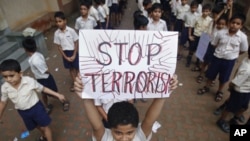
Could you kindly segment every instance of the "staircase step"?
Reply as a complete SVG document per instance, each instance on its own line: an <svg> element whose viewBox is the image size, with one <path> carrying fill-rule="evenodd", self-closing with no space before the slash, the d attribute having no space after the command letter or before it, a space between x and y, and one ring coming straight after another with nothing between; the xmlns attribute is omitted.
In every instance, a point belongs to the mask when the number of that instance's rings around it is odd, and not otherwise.
<svg viewBox="0 0 250 141"><path fill-rule="evenodd" d="M27 58L28 57L23 48L18 48L17 50L10 54L5 58L4 57L4 61L6 59L14 59L20 62Z"/></svg>
<svg viewBox="0 0 250 141"><path fill-rule="evenodd" d="M8 40L5 35L1 35L0 38L0 45L1 45L8 41Z"/></svg>
<svg viewBox="0 0 250 141"><path fill-rule="evenodd" d="M7 42L3 44L0 46L0 60L4 59L5 58L10 54L19 48L17 43L15 42ZM24 50L23 48L22 50Z"/></svg>

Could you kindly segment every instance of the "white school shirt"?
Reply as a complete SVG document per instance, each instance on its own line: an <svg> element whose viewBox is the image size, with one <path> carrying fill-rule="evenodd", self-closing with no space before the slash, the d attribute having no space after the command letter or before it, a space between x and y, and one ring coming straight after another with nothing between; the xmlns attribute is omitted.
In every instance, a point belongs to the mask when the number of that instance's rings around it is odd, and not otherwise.
<svg viewBox="0 0 250 141"><path fill-rule="evenodd" d="M49 74L45 72L48 70L48 66L47 65L44 57L41 53L37 52L35 52L31 55L33 56L30 56L28 61L30 65L31 70L33 73L35 78L38 79L47 79L49 76Z"/></svg>
<svg viewBox="0 0 250 141"><path fill-rule="evenodd" d="M63 31L59 29L56 30L54 36L54 43L61 46L62 48L62 50L75 50L75 46L74 42L78 40L78 36L76 32L73 28L66 26L65 30Z"/></svg>
<svg viewBox="0 0 250 141"><path fill-rule="evenodd" d="M152 0L152 4L157 3L161 3L161 1L159 0Z"/></svg>
<svg viewBox="0 0 250 141"><path fill-rule="evenodd" d="M151 18L149 18L149 22L147 26L147 30L161 31L165 31L169 30L167 29L167 25L165 21L161 19L156 23L155 24Z"/></svg>
<svg viewBox="0 0 250 141"><path fill-rule="evenodd" d="M177 6L176 11L176 18L182 20L183 20L184 16L184 14L188 12L190 10L190 6L187 4L183 5L185 6L181 5Z"/></svg>
<svg viewBox="0 0 250 141"><path fill-rule="evenodd" d="M105 4L103 5L102 6L104 10L106 15L108 16L110 12L110 11L109 7Z"/></svg>
<svg viewBox="0 0 250 141"><path fill-rule="evenodd" d="M94 28L97 24L95 19L93 17L89 16L88 15L87 19L83 19L83 17L81 16L76 19L75 28L76 30L85 29L94 29Z"/></svg>
<svg viewBox="0 0 250 141"><path fill-rule="evenodd" d="M227 29L225 29L217 33L217 35L213 40L211 43L212 43L212 45L216 46L216 48L214 54L217 58L219 58L229 60L233 60L238 58L240 52L243 52L248 50L248 42L246 34L245 34L240 30L234 35L229 35L229 30Z"/></svg>
<svg viewBox="0 0 250 141"><path fill-rule="evenodd" d="M44 86L37 82L34 78L27 76L23 76L22 78L21 76L21 81L19 86L18 89L16 89L7 82L4 82L1 87L1 95L2 93L1 100L5 102L9 99L13 102L15 109L24 110L26 110L32 108L39 100L37 93L41 93L43 91L44 87Z"/></svg>
<svg viewBox="0 0 250 141"><path fill-rule="evenodd" d="M193 13L190 11L186 13L183 18L184 23L185 27L194 27L195 23L197 19L198 13L196 12Z"/></svg>
<svg viewBox="0 0 250 141"><path fill-rule="evenodd" d="M143 8L141 11L142 11L142 15L148 18L148 11Z"/></svg>
<svg viewBox="0 0 250 141"><path fill-rule="evenodd" d="M202 14L202 5L200 4L198 4L197 12L200 17Z"/></svg>
<svg viewBox="0 0 250 141"><path fill-rule="evenodd" d="M147 138L141 128L141 125L137 125L139 126L137 127L135 135L132 141L150 141L152 137L152 131L148 137ZM113 137L110 129L106 129L105 127L105 131L103 136L101 140L102 141L115 141ZM92 140L95 141L96 141L96 139L93 135L92 137Z"/></svg>
<svg viewBox="0 0 250 141"><path fill-rule="evenodd" d="M112 0L105 0L105 4L109 7L113 6L112 5Z"/></svg>
<svg viewBox="0 0 250 141"><path fill-rule="evenodd" d="M241 64L238 69L235 76L232 81L233 84L235 84L234 90L241 93L248 93L249 95L250 91L250 59L247 57L243 59Z"/></svg>
<svg viewBox="0 0 250 141"><path fill-rule="evenodd" d="M99 16L98 12L96 8L93 7L95 6L91 6L89 10L89 16L93 17L96 21L96 22L100 20L99 17Z"/></svg>
<svg viewBox="0 0 250 141"><path fill-rule="evenodd" d="M195 25L194 26L194 35L200 37L202 33L206 33L211 34L212 27L213 21L213 19L209 16L208 16L205 18L204 18L201 16L199 16L196 21Z"/></svg>
<svg viewBox="0 0 250 141"><path fill-rule="evenodd" d="M176 16L176 8L181 5L181 0L177 1L175 0L171 0L170 3L171 8L171 12Z"/></svg>
<svg viewBox="0 0 250 141"><path fill-rule="evenodd" d="M100 22L105 22L105 20L106 16L107 16L105 11L103 7L100 5L97 7L97 9L99 16Z"/></svg>
<svg viewBox="0 0 250 141"><path fill-rule="evenodd" d="M118 0L112 0L113 5L114 4L118 4L119 3Z"/></svg>
<svg viewBox="0 0 250 141"><path fill-rule="evenodd" d="M144 7L143 6L143 0L138 0L137 7L138 5L138 9L142 11Z"/></svg>

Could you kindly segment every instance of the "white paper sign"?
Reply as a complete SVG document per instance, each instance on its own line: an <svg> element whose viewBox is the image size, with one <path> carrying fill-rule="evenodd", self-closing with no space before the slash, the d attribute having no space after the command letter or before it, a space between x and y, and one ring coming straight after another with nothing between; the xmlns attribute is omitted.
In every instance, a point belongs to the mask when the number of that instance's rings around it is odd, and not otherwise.
<svg viewBox="0 0 250 141"><path fill-rule="evenodd" d="M152 98L169 97L169 91L168 86L172 75L174 74L176 66L176 60L178 37L178 32L157 31L125 30L80 30L79 35L79 60L80 72L84 85L84 90L82 94L82 98L90 99L100 98L104 98L108 99L113 98Z"/></svg>
<svg viewBox="0 0 250 141"><path fill-rule="evenodd" d="M203 62L203 59L205 54L208 47L208 45L211 40L211 38L209 34L205 33L203 33L200 37L200 38L197 49L195 54L197 58Z"/></svg>

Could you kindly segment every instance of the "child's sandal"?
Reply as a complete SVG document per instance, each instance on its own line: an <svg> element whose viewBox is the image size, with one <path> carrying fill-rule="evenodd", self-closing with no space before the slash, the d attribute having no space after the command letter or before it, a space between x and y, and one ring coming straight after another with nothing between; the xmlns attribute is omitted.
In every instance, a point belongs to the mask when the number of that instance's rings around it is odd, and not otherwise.
<svg viewBox="0 0 250 141"><path fill-rule="evenodd" d="M223 98L223 93L219 91L218 91L215 96L215 100L216 102L220 102Z"/></svg>
<svg viewBox="0 0 250 141"><path fill-rule="evenodd" d="M197 93L198 95L202 95L208 92L209 92L209 88L205 86L203 88L199 89Z"/></svg>
<svg viewBox="0 0 250 141"><path fill-rule="evenodd" d="M39 141L47 141L46 137L42 136L40 136L38 140Z"/></svg>
<svg viewBox="0 0 250 141"><path fill-rule="evenodd" d="M200 75L199 75L196 80L197 83L201 83L203 81L204 77Z"/></svg>
<svg viewBox="0 0 250 141"><path fill-rule="evenodd" d="M69 110L70 104L68 101L64 101L63 104L63 110L64 112Z"/></svg>

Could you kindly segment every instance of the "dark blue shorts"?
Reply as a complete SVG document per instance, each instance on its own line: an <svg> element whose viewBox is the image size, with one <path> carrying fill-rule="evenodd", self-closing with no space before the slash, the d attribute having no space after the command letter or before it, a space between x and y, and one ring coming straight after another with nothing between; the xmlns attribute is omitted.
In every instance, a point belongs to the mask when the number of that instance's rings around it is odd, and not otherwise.
<svg viewBox="0 0 250 141"><path fill-rule="evenodd" d="M44 86L56 92L58 92L57 86L53 77L50 73L49 76L47 79L37 79L38 82Z"/></svg>
<svg viewBox="0 0 250 141"><path fill-rule="evenodd" d="M235 113L240 111L242 109L248 109L249 102L250 98L250 93L241 93L234 90L230 90L230 96L226 104L227 104L226 107L226 109L227 111Z"/></svg>
<svg viewBox="0 0 250 141"><path fill-rule="evenodd" d="M64 57L63 59L64 67L67 69L76 68L74 69L79 69L79 57L78 52L75 59L73 62L71 62L67 61ZM64 52L67 57L69 57L73 56L74 51L65 50Z"/></svg>
<svg viewBox="0 0 250 141"><path fill-rule="evenodd" d="M194 41L190 41L189 44L190 42L189 48L190 53L191 52L195 52L197 49L200 37L196 36L194 36Z"/></svg>
<svg viewBox="0 0 250 141"><path fill-rule="evenodd" d="M17 110L19 114L22 118L25 124L26 128L30 131L34 129L39 126L40 127L44 127L48 126L51 122L51 119L47 113L42 103L40 101L31 108L27 110Z"/></svg>
<svg viewBox="0 0 250 141"><path fill-rule="evenodd" d="M176 16L171 12L170 19L170 23L174 25L175 25L176 20Z"/></svg>
<svg viewBox="0 0 250 141"><path fill-rule="evenodd" d="M180 34L182 32L183 26L183 20L179 19L176 19L174 30L174 31L178 31Z"/></svg>
<svg viewBox="0 0 250 141"><path fill-rule="evenodd" d="M211 80L215 80L216 77L219 73L219 79L220 83L226 83L229 79L235 63L235 60L227 60L218 58L214 56L213 57L213 58L208 68L206 73L206 77Z"/></svg>
<svg viewBox="0 0 250 141"><path fill-rule="evenodd" d="M117 4L112 4L110 11L112 13L119 13L119 5Z"/></svg>
<svg viewBox="0 0 250 141"><path fill-rule="evenodd" d="M205 64L206 62L207 64L211 63L212 60L214 55L213 55L215 51L215 47L212 46L210 42L208 46L208 47L203 59Z"/></svg>
<svg viewBox="0 0 250 141"><path fill-rule="evenodd" d="M180 45L184 45L188 40L188 33L189 27L185 27L182 29L180 41Z"/></svg>

